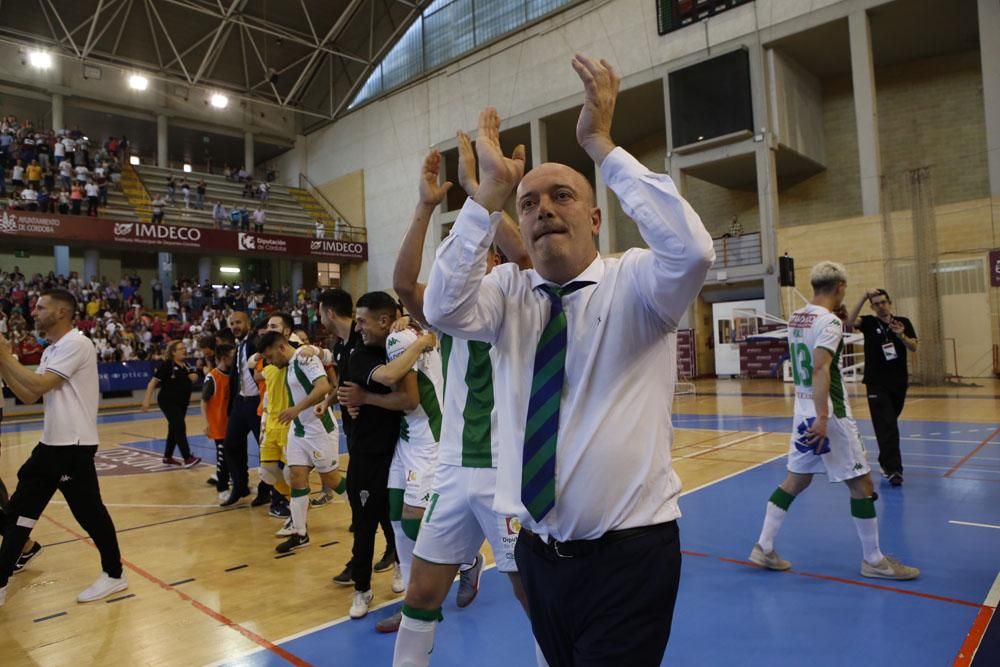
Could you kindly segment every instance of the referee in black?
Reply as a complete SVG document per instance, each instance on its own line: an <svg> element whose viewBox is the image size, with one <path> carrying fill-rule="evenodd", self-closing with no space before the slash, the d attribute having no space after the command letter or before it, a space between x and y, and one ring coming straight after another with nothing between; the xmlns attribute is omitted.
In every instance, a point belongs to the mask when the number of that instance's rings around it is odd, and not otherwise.
<svg viewBox="0 0 1000 667"><path fill-rule="evenodd" d="M908 385L907 352L917 352L918 344L917 336L910 319L893 314L890 296L885 289L877 288L866 291L849 315L848 321L852 322L855 329L864 335L864 376L870 413L879 449L879 463L891 486L902 486L903 476L898 419L904 407ZM874 315L859 316L861 308L869 300Z"/></svg>
<svg viewBox="0 0 1000 667"><path fill-rule="evenodd" d="M148 384L142 407L143 413L149 409L155 389L160 387L156 402L168 421L168 431L165 446L163 464L178 465L178 461L172 457L176 447L179 448L183 459L183 466L188 469L201 462L201 458L192 455L186 432L186 414L190 401L193 384L199 375L185 363L186 351L182 341L174 340L167 347L166 359L159 366Z"/></svg>
<svg viewBox="0 0 1000 667"><path fill-rule="evenodd" d="M10 342L0 335L0 375L22 403L31 404L44 398L43 437L18 472L18 484L7 510L3 542L0 546L0 606L5 602L8 582L28 536L56 490L60 490L75 518L92 539L100 554L103 572L96 582L78 596L78 602L95 601L127 588L115 528L101 497L94 460L98 447L97 420L99 389L96 351L92 342L72 325L77 306L75 297L66 290L56 289L42 292L32 313L37 330L49 341L37 370L33 371L20 364L13 355Z"/></svg>

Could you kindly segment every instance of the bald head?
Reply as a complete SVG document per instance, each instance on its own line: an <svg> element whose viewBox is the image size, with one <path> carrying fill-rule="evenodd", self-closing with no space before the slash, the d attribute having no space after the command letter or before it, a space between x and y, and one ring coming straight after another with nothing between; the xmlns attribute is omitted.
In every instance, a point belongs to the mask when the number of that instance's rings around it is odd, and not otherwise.
<svg viewBox="0 0 1000 667"><path fill-rule="evenodd" d="M231 314L228 319L228 325L233 334L237 338L241 338L249 332L250 325L248 315L242 311L236 311Z"/></svg>

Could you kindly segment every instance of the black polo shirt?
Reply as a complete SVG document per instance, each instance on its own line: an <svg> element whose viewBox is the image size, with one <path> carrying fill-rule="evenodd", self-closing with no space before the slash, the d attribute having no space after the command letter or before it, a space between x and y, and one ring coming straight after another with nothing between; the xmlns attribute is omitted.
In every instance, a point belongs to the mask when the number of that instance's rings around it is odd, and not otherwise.
<svg viewBox="0 0 1000 667"><path fill-rule="evenodd" d="M334 361L337 371L338 382L341 387L347 380L350 355L361 343L361 338L359 333L355 330L356 323L352 321L349 337L347 341L340 340L333 346L332 351ZM350 438L354 420L345 410L341 410L345 437Z"/></svg>
<svg viewBox="0 0 1000 667"><path fill-rule="evenodd" d="M365 405L360 408L360 412L348 435L352 457L359 454L376 455L392 455L399 437L402 413L370 405ZM359 343L350 356L347 373L341 375L342 381L354 382L370 392L380 394L391 394L391 388L370 380L371 376L377 368L387 363L385 346L369 346Z"/></svg>
<svg viewBox="0 0 1000 667"><path fill-rule="evenodd" d="M864 315L856 329L864 335L864 357L865 365L863 382L868 385L885 385L899 387L904 387L908 384L907 349L900 338L883 322L873 315ZM903 324L905 337L916 339L916 334L910 319L893 315L893 318ZM894 352L895 358L889 360L886 356L891 356L889 345Z"/></svg>
<svg viewBox="0 0 1000 667"><path fill-rule="evenodd" d="M177 364L170 359L161 363L154 375L160 382L160 389L157 399L158 403L170 405L187 405L190 401L192 390L192 383L188 375L194 371L186 366Z"/></svg>

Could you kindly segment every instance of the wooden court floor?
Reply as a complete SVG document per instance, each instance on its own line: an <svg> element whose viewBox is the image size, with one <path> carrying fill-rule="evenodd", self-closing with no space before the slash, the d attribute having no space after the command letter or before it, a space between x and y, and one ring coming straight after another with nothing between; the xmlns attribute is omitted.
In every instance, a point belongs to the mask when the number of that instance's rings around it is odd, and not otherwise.
<svg viewBox="0 0 1000 667"><path fill-rule="evenodd" d="M57 493L32 535L45 546L40 556L10 583L6 607L0 608L0 665L197 665L215 662L263 647L281 656L280 640L346 616L352 589L335 586L330 580L348 560L351 542L348 507L342 502L309 512L311 546L285 558L275 558L273 533L282 523L267 516L266 508L218 509L215 490L204 482L214 468L206 465L190 470L159 471L147 458L120 474L101 477L102 492L117 526L130 589L110 600L80 606L74 599L100 573L97 554ZM672 409L678 421L673 448L676 468L688 490L712 483L783 455L788 441L783 421L771 419L769 428L726 429L712 422L715 415L791 419L791 388L775 381L698 381L696 394L677 396ZM981 379L976 387L912 388L903 419L981 424L995 423L1000 415L1000 382ZM165 434L166 423L155 415L110 418L100 425L102 461L135 460L133 449L157 449ZM0 474L13 491L17 470L40 436L40 422L4 423ZM390 592L391 572L374 575L375 605L399 598ZM869 416L861 385L851 388L853 413L860 422ZM190 434L201 433L204 421L193 407L187 422ZM192 444L208 447L200 436Z"/></svg>

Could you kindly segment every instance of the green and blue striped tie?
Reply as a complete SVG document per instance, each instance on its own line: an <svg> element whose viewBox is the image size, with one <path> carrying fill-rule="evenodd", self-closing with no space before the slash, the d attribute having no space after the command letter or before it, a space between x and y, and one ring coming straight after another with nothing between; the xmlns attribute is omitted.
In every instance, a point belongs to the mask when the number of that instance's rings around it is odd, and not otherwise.
<svg viewBox="0 0 1000 667"><path fill-rule="evenodd" d="M549 320L536 347L532 384L526 422L522 464L521 500L535 521L540 521L555 506L555 466L560 404L565 375L565 363L567 343L567 321L562 304L562 297L594 282L590 281L577 281L562 287L546 284L539 286L550 299L551 305Z"/></svg>

